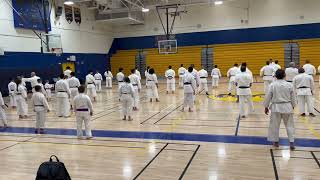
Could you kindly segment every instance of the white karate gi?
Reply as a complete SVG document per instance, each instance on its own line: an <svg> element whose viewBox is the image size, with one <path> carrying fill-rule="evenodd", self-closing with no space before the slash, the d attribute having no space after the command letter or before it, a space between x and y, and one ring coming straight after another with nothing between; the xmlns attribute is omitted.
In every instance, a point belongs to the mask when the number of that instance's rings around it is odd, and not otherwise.
<svg viewBox="0 0 320 180"><path fill-rule="evenodd" d="M281 66L279 64L275 64L274 62L270 64L271 66L272 67L273 67L275 73L278 69L281 69Z"/></svg>
<svg viewBox="0 0 320 180"><path fill-rule="evenodd" d="M121 85L124 84L124 79L125 75L121 72L118 72L116 76L116 78L118 82L118 87L119 89Z"/></svg>
<svg viewBox="0 0 320 180"><path fill-rule="evenodd" d="M318 73L320 73L320 65L318 68ZM319 77L319 87L320 85L320 75Z"/></svg>
<svg viewBox="0 0 320 180"><path fill-rule="evenodd" d="M95 79L93 75L89 74L86 77L87 94L90 98L94 99L97 95L96 92Z"/></svg>
<svg viewBox="0 0 320 180"><path fill-rule="evenodd" d="M303 68L305 71L305 73L312 76L316 75L316 70L315 66L314 66L311 64L305 64L303 67Z"/></svg>
<svg viewBox="0 0 320 180"><path fill-rule="evenodd" d="M198 72L199 79L200 77L199 90L198 88L199 94L203 89L207 94L208 90L208 83L207 85L208 72L206 70L202 69Z"/></svg>
<svg viewBox="0 0 320 180"><path fill-rule="evenodd" d="M47 101L44 95L40 92L36 92L34 93L33 93L31 101L33 109L36 114L36 129L42 129L45 127L46 115L47 111L49 110L49 106Z"/></svg>
<svg viewBox="0 0 320 180"><path fill-rule="evenodd" d="M10 100L9 106L11 107L15 107L17 106L16 102L16 98L15 91L17 88L17 86L15 82L10 82L8 85L9 96Z"/></svg>
<svg viewBox="0 0 320 180"><path fill-rule="evenodd" d="M227 71L227 76L229 79L228 89L228 93L232 93L232 90L235 89L235 76L240 72L238 67L235 67L235 66L231 68Z"/></svg>
<svg viewBox="0 0 320 180"><path fill-rule="evenodd" d="M34 77L26 78L22 78L23 83L24 82L28 82L31 83L32 90L33 94L35 92L34 88L37 84L38 86L38 84L37 80L41 78L37 76L32 76Z"/></svg>
<svg viewBox="0 0 320 180"><path fill-rule="evenodd" d="M149 99L150 99L154 98L159 99L158 90L157 86L156 85L158 82L156 74L150 74L148 73L146 78L147 82L147 95Z"/></svg>
<svg viewBox="0 0 320 180"><path fill-rule="evenodd" d="M41 83L36 84L41 87L41 92L45 97L46 95L46 91L43 84Z"/></svg>
<svg viewBox="0 0 320 180"><path fill-rule="evenodd" d="M175 71L171 69L168 69L167 71L166 69L165 76L167 80L167 92L171 91L174 92L175 90Z"/></svg>
<svg viewBox="0 0 320 180"><path fill-rule="evenodd" d="M103 78L101 74L100 73L96 73L94 76L95 80L96 91L99 92L101 91L101 85Z"/></svg>
<svg viewBox="0 0 320 180"><path fill-rule="evenodd" d="M112 71L106 71L104 74L104 75L106 79L106 87L108 88L112 88L112 80L113 76L111 72Z"/></svg>
<svg viewBox="0 0 320 180"><path fill-rule="evenodd" d="M68 77L69 78L72 76L70 75L72 71L68 69L67 68L64 72L64 75Z"/></svg>
<svg viewBox="0 0 320 180"><path fill-rule="evenodd" d="M122 104L122 111L124 116L131 116L132 109L133 107L134 89L131 83L124 83L119 89L120 100Z"/></svg>
<svg viewBox="0 0 320 180"><path fill-rule="evenodd" d="M183 77L185 74L186 72L187 74L187 70L183 67L181 67L178 69L179 77L179 87L182 88L183 88Z"/></svg>
<svg viewBox="0 0 320 180"><path fill-rule="evenodd" d="M149 74L148 70L145 70L145 74L144 72L146 78L146 82L145 83L147 87L147 75Z"/></svg>
<svg viewBox="0 0 320 180"><path fill-rule="evenodd" d="M314 85L314 81L312 76L305 73L302 73L298 75L293 79L293 84L294 90L297 96L297 98L299 109L301 114L304 113L306 113L305 108L305 104L307 104L307 108L309 113L314 113L313 99Z"/></svg>
<svg viewBox="0 0 320 180"><path fill-rule="evenodd" d="M260 76L263 77L264 85L264 90L265 94L267 94L269 89L270 84L273 82L274 78L274 69L273 67L269 65L265 65L260 71Z"/></svg>
<svg viewBox="0 0 320 180"><path fill-rule="evenodd" d="M219 85L219 80L222 76L220 70L218 68L214 68L214 70L213 68L211 73L212 81L212 87L218 87Z"/></svg>
<svg viewBox="0 0 320 180"><path fill-rule="evenodd" d="M64 117L68 117L70 114L70 105L69 98L71 93L70 90L69 86L67 81L63 79L60 79L60 80L56 82L55 89L55 91L57 99L57 107L56 112L59 117L63 116Z"/></svg>
<svg viewBox="0 0 320 180"><path fill-rule="evenodd" d="M22 85L20 84L15 92L16 96L17 108L17 112L19 116L26 116L28 113L28 104L26 102L27 96L27 92L26 88Z"/></svg>
<svg viewBox="0 0 320 180"><path fill-rule="evenodd" d="M77 96L79 94L78 91L78 87L80 87L80 83L79 79L73 76L74 77L72 77L68 79L68 83L70 90L70 96L71 104L73 104L73 101L76 95Z"/></svg>
<svg viewBox="0 0 320 180"><path fill-rule="evenodd" d="M3 124L3 125L7 125L7 119L5 111L3 108L3 106L5 106L4 100L3 99L1 91L0 93L0 120L2 120Z"/></svg>
<svg viewBox="0 0 320 180"><path fill-rule="evenodd" d="M246 116L250 113L253 112L254 107L253 109L252 95L250 87L253 80L252 81L252 77L249 73L245 72L239 72L235 77L235 82L237 85L237 94L239 97L239 102L240 116ZM248 112L245 111L245 105L246 101L248 105Z"/></svg>
<svg viewBox="0 0 320 180"><path fill-rule="evenodd" d="M90 126L90 121L91 119L90 112L93 112L93 108L92 103L90 97L82 93L80 93L75 97L73 101L73 105L76 117L77 129L77 134L78 138L81 138L83 135L82 125L84 122L85 129L85 133L87 138L93 137L92 136L92 134Z"/></svg>
<svg viewBox="0 0 320 180"><path fill-rule="evenodd" d="M51 91L52 85L51 85L48 83L47 82L44 86L46 93L46 97L50 99L52 96L52 92Z"/></svg>
<svg viewBox="0 0 320 180"><path fill-rule="evenodd" d="M187 72L184 75L183 79L184 87L184 96L183 109L187 107L188 107L192 110L194 107L194 98L196 90L197 89L196 82L193 75L191 73Z"/></svg>
<svg viewBox="0 0 320 180"><path fill-rule="evenodd" d="M295 75L296 77L299 73L298 74L298 70L297 68L289 67L290 68L286 68L285 72L286 76L286 81L292 83L294 78L295 78Z"/></svg>
<svg viewBox="0 0 320 180"><path fill-rule="evenodd" d="M139 78L140 81L141 79L141 74L136 68L135 73Z"/></svg>
<svg viewBox="0 0 320 180"><path fill-rule="evenodd" d="M139 76L135 74L130 74L128 78L129 78L134 90L133 93L133 97L134 101L133 106L134 107L138 108L139 104L139 90L141 90L141 84Z"/></svg>
<svg viewBox="0 0 320 180"><path fill-rule="evenodd" d="M266 96L264 103L265 108L270 108L271 112L269 128L268 133L268 140L274 142L279 142L279 132L281 120L282 118L286 128L287 134L290 142L294 142L294 134L295 128L294 130L293 110L296 104L294 92L292 84L283 80L275 80L270 86L268 93Z"/></svg>

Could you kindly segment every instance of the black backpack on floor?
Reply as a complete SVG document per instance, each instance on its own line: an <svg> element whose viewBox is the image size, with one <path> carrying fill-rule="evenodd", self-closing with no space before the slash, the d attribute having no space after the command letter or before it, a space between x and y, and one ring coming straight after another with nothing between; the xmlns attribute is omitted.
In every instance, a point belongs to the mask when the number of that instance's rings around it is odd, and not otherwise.
<svg viewBox="0 0 320 180"><path fill-rule="evenodd" d="M64 164L65 163L60 162L56 155L52 155L50 158L50 160L41 164L38 170L36 180L71 180L71 179L67 170ZM53 162L52 157L54 157L56 158L56 162Z"/></svg>

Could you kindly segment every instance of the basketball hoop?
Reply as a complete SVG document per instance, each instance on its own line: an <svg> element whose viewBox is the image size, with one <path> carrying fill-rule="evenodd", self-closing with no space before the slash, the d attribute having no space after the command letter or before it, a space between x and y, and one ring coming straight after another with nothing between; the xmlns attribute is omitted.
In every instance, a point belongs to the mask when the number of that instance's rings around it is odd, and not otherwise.
<svg viewBox="0 0 320 180"><path fill-rule="evenodd" d="M60 57L62 53L62 48L52 48L51 51L51 53L56 54L57 57Z"/></svg>

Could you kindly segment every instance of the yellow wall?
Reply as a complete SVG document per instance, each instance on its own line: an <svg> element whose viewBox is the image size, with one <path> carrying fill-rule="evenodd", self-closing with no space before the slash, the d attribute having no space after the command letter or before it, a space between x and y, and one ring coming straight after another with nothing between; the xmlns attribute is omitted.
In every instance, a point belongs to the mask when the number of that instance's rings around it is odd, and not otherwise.
<svg viewBox="0 0 320 180"><path fill-rule="evenodd" d="M119 72L118 71L119 67L121 67L125 70L123 71L126 76L130 75L130 73L131 69L135 68L135 57L137 54L137 50L119 50L119 51L111 57L111 70L114 75Z"/></svg>
<svg viewBox="0 0 320 180"><path fill-rule="evenodd" d="M171 65L173 70L175 70L177 75L177 71L180 66L180 64L184 64L186 68L190 66L190 64L194 64L196 69L200 69L201 67L201 51L202 47L200 46L192 46L188 47L178 47L178 53L174 54L158 54L158 49L147 49L145 50L146 54L146 61L147 65L155 69L156 73L160 76L164 76L165 71L167 70L169 65Z"/></svg>
<svg viewBox="0 0 320 180"><path fill-rule="evenodd" d="M68 66L69 66L71 71L74 72L75 72L75 66L74 62L64 62L66 63L62 63L62 67L63 73L65 71Z"/></svg>
<svg viewBox="0 0 320 180"><path fill-rule="evenodd" d="M320 65L320 39L313 39L309 40L299 40L294 42L298 42L300 47L300 63L301 65L305 64L305 60L310 60L313 65L317 67Z"/></svg>
<svg viewBox="0 0 320 180"><path fill-rule="evenodd" d="M214 54L213 52L214 60L214 64L218 65L220 69L222 74L225 76L228 69L235 63L241 64L243 62L247 62L249 69L255 74L259 74L261 67L265 65L266 60L269 60L270 58L278 60L280 65L283 67L284 65L284 41L277 41L275 42L268 42L246 43L232 44L218 45L214 45Z"/></svg>

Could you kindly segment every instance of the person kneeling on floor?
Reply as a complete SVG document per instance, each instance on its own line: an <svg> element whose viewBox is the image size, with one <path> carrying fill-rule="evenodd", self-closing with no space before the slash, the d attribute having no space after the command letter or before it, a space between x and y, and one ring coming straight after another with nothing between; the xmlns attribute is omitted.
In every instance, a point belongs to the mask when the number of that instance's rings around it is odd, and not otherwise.
<svg viewBox="0 0 320 180"><path fill-rule="evenodd" d="M31 99L34 112L36 113L36 128L35 133L44 134L45 123L46 119L46 112L50 112L49 106L47 100L45 96L42 92L42 88L40 85L36 85L34 88L35 92L32 96L32 99Z"/></svg>

